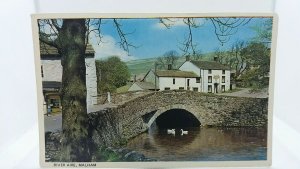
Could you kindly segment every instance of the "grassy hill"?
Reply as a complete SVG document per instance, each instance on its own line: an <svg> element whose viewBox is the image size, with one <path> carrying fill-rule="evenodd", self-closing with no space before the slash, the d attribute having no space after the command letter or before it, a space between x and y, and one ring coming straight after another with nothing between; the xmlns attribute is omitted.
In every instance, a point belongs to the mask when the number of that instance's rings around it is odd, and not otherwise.
<svg viewBox="0 0 300 169"><path fill-rule="evenodd" d="M148 59L144 59L134 60L126 62L127 65L131 74L131 76L145 74L151 69L154 69L154 64L157 58L146 58ZM179 57L175 68L177 68L182 64L183 64L186 59L185 57ZM212 56L213 58L213 53L207 53L206 55L205 53L202 60L211 60Z"/></svg>

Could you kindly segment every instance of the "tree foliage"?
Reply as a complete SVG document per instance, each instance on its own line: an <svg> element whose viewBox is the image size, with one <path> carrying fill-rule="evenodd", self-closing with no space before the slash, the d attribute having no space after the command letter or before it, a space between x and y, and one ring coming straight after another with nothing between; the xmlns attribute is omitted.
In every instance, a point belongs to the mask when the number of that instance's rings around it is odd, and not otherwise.
<svg viewBox="0 0 300 169"><path fill-rule="evenodd" d="M241 79L242 81L245 86L249 86L256 89L257 88L263 88L268 86L269 82L270 61L270 49L264 44L263 43L251 42L246 47L242 49L241 54L247 61L248 65L246 69L247 69L245 73L241 75Z"/></svg>
<svg viewBox="0 0 300 169"><path fill-rule="evenodd" d="M156 63L157 63L157 67L160 69L168 70L166 69L168 69L168 65L171 65L173 69L174 68L176 67L176 64L179 58L179 56L178 52L174 50L170 50L163 54L163 56L157 58Z"/></svg>
<svg viewBox="0 0 300 169"><path fill-rule="evenodd" d="M252 40L264 43L269 43L271 42L272 34L272 30L273 20L271 19L267 19L262 23L253 27L253 29L257 34L257 36Z"/></svg>
<svg viewBox="0 0 300 169"><path fill-rule="evenodd" d="M130 77L129 69L128 68L126 64L120 60L120 58L116 56L111 56L113 57L110 57L106 60L97 60L96 63L96 68L97 72L98 82L97 86L100 93L109 92L113 92L118 88L122 86L126 85Z"/></svg>

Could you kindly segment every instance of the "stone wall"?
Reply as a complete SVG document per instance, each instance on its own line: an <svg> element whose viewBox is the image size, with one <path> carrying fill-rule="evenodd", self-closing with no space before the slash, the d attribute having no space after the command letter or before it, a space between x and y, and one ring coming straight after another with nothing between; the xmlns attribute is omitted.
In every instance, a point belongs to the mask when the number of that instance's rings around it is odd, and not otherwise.
<svg viewBox="0 0 300 169"><path fill-rule="evenodd" d="M152 92L150 91L129 91L131 92L121 93L111 93L111 103L117 104L124 103L130 100L135 99L142 96L143 96L147 94ZM100 104L104 104L108 103L107 97L107 93L105 93L97 96L97 103Z"/></svg>
<svg viewBox="0 0 300 169"><path fill-rule="evenodd" d="M189 91L162 91L160 92L152 92L148 93L119 105L118 107L104 110L90 114L90 118L92 122L93 126L90 130L95 130L93 133L93 137L96 143L112 145L125 140L125 141L147 130L153 121L161 114L170 109L185 109L194 115L200 122L202 126L227 126L231 127L244 126L258 127L267 125L268 117L268 98L248 98L238 97L222 96Z"/></svg>
<svg viewBox="0 0 300 169"><path fill-rule="evenodd" d="M119 121L116 108L109 108L111 109L100 110L102 111L91 113L89 113L90 129L90 134L95 143L99 145L111 146L114 145L119 144L122 140L122 133L120 127L120 121Z"/></svg>

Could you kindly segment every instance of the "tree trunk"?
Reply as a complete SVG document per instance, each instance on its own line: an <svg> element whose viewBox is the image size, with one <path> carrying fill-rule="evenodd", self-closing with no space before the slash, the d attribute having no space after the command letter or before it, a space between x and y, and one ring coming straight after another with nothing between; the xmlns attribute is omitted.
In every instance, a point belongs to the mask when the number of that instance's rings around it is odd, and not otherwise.
<svg viewBox="0 0 300 169"><path fill-rule="evenodd" d="M58 50L62 57L62 65L63 69L61 94L62 104L62 127L63 131L62 144L62 150L61 161L71 161L75 162L90 161L90 152L88 146L88 121L87 114L86 91L86 78L85 55L85 38L86 28L84 19L64 19L57 41L58 45Z"/></svg>

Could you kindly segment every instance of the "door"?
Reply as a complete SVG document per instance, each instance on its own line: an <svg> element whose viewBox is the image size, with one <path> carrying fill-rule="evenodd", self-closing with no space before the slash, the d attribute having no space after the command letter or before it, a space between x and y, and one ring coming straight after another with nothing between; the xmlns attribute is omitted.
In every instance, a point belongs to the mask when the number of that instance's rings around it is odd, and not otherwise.
<svg viewBox="0 0 300 169"><path fill-rule="evenodd" d="M218 93L218 83L214 83L214 93Z"/></svg>

